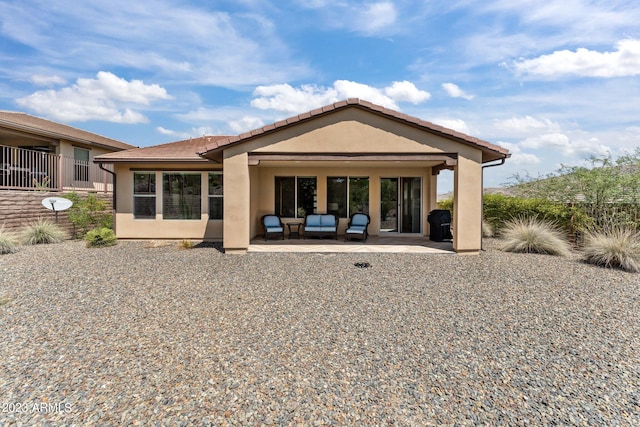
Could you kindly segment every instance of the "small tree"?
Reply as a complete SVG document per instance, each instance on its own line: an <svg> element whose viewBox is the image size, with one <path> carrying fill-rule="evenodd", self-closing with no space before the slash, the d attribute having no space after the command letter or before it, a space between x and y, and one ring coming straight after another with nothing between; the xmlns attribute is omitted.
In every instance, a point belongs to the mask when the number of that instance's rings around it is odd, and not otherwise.
<svg viewBox="0 0 640 427"><path fill-rule="evenodd" d="M578 207L582 212L591 217L598 228L617 226L631 226L636 228L640 227L638 220L640 197L640 148L634 152L614 159L611 155L589 158L589 166L569 166L563 165L554 173L534 179L529 176L514 176L517 184L513 189L520 196L545 199ZM622 205L635 209L635 215L621 214L617 208Z"/></svg>
<svg viewBox="0 0 640 427"><path fill-rule="evenodd" d="M73 226L75 237L81 237L85 235L88 230L96 228L112 228L113 215L108 210L107 202L99 198L94 194L89 194L84 198L74 192L66 196L73 202L73 206L68 210L68 217Z"/></svg>

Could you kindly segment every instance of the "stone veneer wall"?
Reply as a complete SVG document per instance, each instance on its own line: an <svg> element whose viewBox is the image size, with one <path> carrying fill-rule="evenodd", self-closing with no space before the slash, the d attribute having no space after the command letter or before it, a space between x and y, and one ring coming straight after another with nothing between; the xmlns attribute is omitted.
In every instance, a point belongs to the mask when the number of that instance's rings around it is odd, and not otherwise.
<svg viewBox="0 0 640 427"><path fill-rule="evenodd" d="M39 218L46 218L55 223L55 213L42 206L42 200L47 197L65 197L66 192L16 191L0 191L0 227L4 226L5 230L19 231L28 223ZM58 224L71 235L73 228L68 219L66 212L58 212ZM107 202L108 210L112 210L112 193L95 193L97 197Z"/></svg>

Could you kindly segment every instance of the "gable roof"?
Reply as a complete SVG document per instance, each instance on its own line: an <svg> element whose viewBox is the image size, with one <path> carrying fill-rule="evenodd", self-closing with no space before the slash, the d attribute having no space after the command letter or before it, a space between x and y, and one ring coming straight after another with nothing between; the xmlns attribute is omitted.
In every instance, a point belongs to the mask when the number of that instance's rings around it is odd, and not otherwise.
<svg viewBox="0 0 640 427"><path fill-rule="evenodd" d="M358 108L423 130L436 135L481 149L483 153L483 162L498 160L510 157L509 150L486 141L452 130L418 118L401 113L373 103L355 98L351 98L346 100L338 102L264 126L260 128L235 136L218 139L207 145L199 154L204 157L209 157L220 150L232 145L239 144L265 134L275 132L285 128L348 108Z"/></svg>
<svg viewBox="0 0 640 427"><path fill-rule="evenodd" d="M128 150L136 147L132 145L73 127L26 114L21 112L4 111L0 111L0 129L5 128L55 139L63 139L83 144L100 146L114 150Z"/></svg>
<svg viewBox="0 0 640 427"><path fill-rule="evenodd" d="M204 136L202 137L145 147L123 151L104 154L97 157L93 160L97 163L110 163L125 162L129 163L146 162L208 162L210 161L197 154L204 149L207 145L215 143L216 140L229 138L226 136Z"/></svg>

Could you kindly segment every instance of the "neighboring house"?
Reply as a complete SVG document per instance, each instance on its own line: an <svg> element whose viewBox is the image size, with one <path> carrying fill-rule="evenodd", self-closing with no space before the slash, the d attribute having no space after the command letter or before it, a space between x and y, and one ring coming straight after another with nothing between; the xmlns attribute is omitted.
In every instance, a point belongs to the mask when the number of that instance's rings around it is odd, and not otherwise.
<svg viewBox="0 0 640 427"><path fill-rule="evenodd" d="M263 232L259 219L265 214L278 214L285 222L301 222L308 213L335 213L340 219L340 232L344 232L350 213L365 212L371 216L370 234L401 233L429 235L427 214L437 207L437 177L440 170L452 169L454 173L454 249L460 253L478 253L481 248L482 194L483 163L502 161L510 156L507 149L365 101L349 99L284 120L238 136L205 137L97 156L95 163L113 164L116 177L116 230L120 238L164 238L222 240L226 253L245 253L252 239Z"/></svg>
<svg viewBox="0 0 640 427"><path fill-rule="evenodd" d="M10 189L15 190L40 190L61 191L68 190L91 191L112 191L112 175L101 169L92 161L96 156L107 153L135 148L134 146L69 126L18 112L0 111L0 190Z"/></svg>

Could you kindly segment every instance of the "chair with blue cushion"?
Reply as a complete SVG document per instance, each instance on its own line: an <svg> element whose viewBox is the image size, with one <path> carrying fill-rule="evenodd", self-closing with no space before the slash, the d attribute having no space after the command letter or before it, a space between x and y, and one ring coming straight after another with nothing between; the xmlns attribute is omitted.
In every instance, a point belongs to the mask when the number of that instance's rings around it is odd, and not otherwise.
<svg viewBox="0 0 640 427"><path fill-rule="evenodd" d="M366 241L368 234L368 226L370 222L370 218L368 214L362 213L355 213L351 215L349 223L345 232L345 240L360 239L358 240Z"/></svg>
<svg viewBox="0 0 640 427"><path fill-rule="evenodd" d="M261 220L265 231L265 241L269 239L269 237L281 237L284 241L284 226L280 218L276 215L264 215Z"/></svg>

